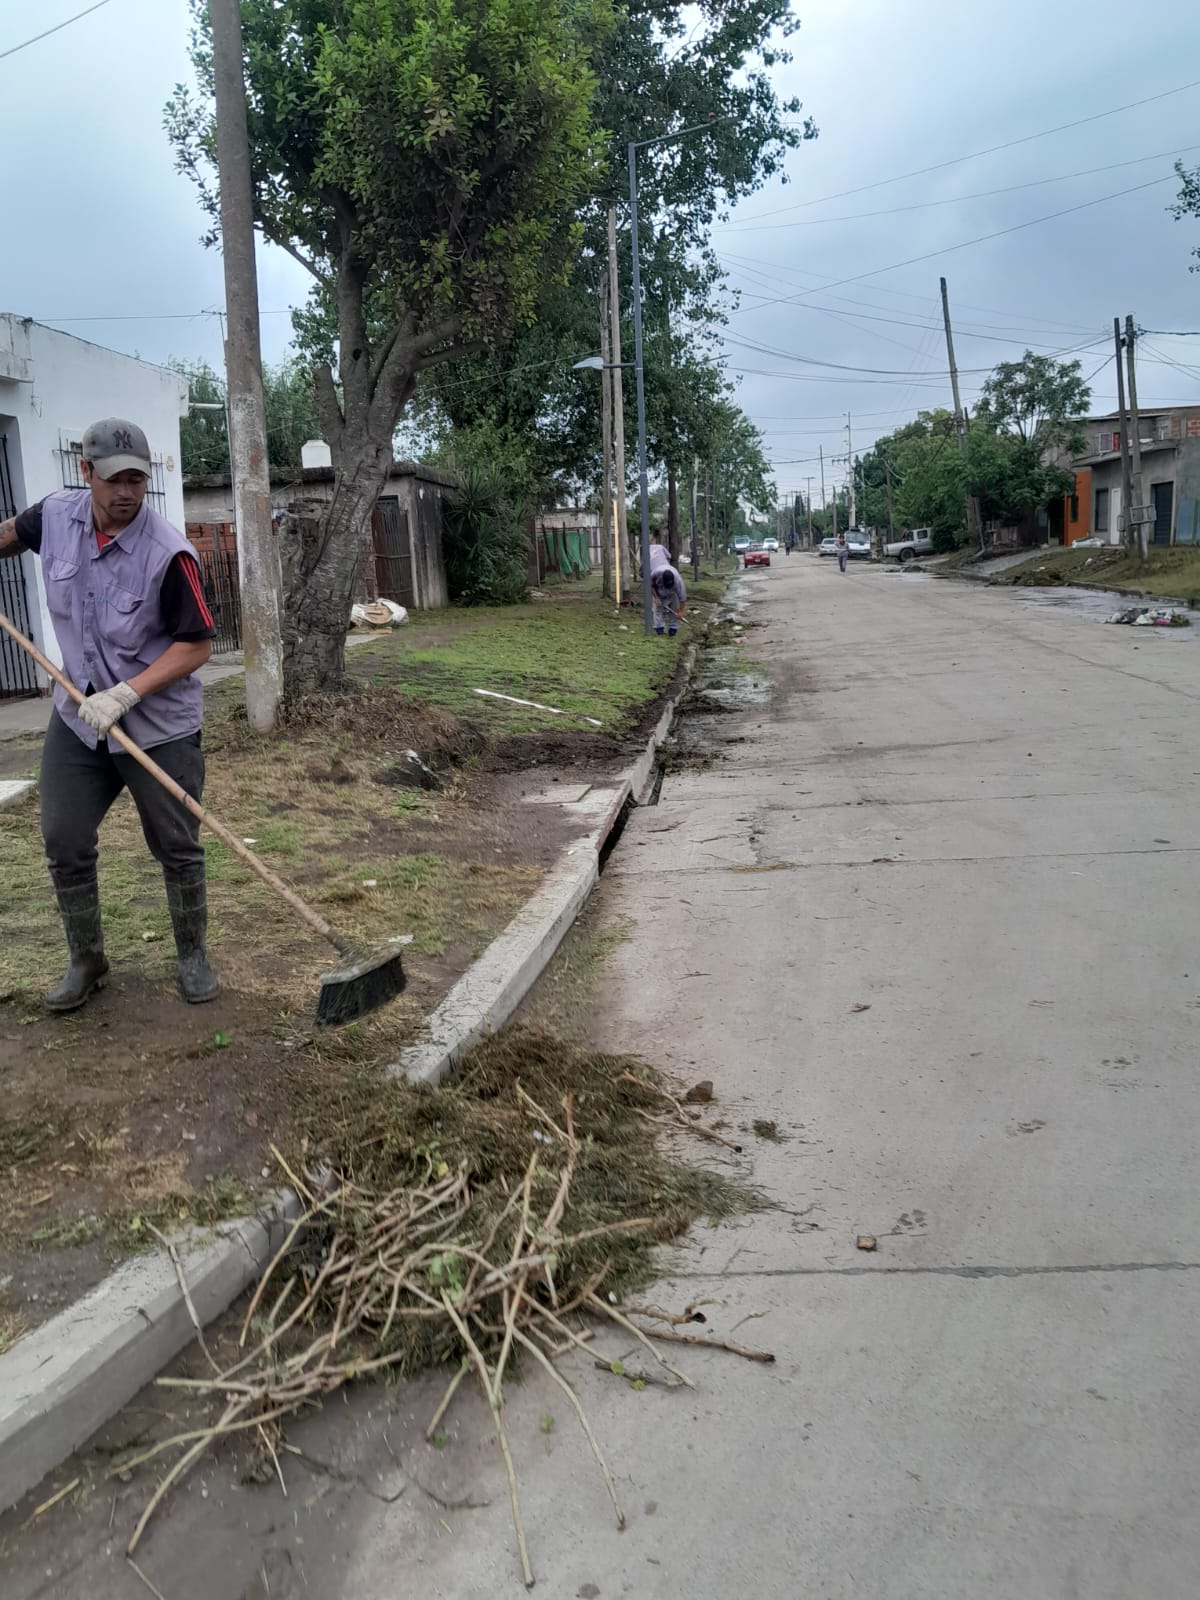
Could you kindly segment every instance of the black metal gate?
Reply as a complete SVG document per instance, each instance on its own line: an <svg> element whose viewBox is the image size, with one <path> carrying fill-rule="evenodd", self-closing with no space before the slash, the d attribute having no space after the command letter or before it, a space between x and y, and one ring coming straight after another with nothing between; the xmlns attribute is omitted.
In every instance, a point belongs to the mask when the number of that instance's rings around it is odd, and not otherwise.
<svg viewBox="0 0 1200 1600"><path fill-rule="evenodd" d="M0 635L0 700L35 697L40 692L33 660L5 635ZM32 639L26 580L22 559L18 557L0 561L0 609L22 634ZM8 455L7 434L0 437L0 522L15 515L16 509L12 489Z"/></svg>
<svg viewBox="0 0 1200 1600"><path fill-rule="evenodd" d="M214 653L230 653L242 649L239 571L236 551L218 548L196 551L205 596L217 630L213 643Z"/></svg>
<svg viewBox="0 0 1200 1600"><path fill-rule="evenodd" d="M377 595L412 609L415 605L411 545L408 515L401 509L397 497L386 497L378 500L372 514L373 547Z"/></svg>

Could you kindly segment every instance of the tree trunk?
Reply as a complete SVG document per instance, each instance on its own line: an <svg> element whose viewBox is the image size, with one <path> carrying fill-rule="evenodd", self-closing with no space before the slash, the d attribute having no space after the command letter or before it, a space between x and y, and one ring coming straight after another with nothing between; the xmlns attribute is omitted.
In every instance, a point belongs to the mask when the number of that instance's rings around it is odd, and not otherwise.
<svg viewBox="0 0 1200 1600"><path fill-rule="evenodd" d="M668 504L667 509L667 542L669 557L672 565L678 569L680 560L680 528L677 477L675 467L669 464L667 471Z"/></svg>
<svg viewBox="0 0 1200 1600"><path fill-rule="evenodd" d="M289 517L281 530L284 589L283 649L285 697L289 702L308 694L337 692L344 682L345 642L366 533L373 509L385 484L392 459L390 441L384 447L369 444L353 458L336 464L332 499L319 520Z"/></svg>

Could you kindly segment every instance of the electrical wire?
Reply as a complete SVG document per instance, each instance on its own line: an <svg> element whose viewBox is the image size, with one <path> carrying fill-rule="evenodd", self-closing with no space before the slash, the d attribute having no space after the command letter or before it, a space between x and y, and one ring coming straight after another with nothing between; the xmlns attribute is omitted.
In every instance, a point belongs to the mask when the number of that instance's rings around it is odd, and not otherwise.
<svg viewBox="0 0 1200 1600"><path fill-rule="evenodd" d="M58 32L99 9L108 3L108 0L95 0L95 4L42 32L0 52L0 61Z"/></svg>
<svg viewBox="0 0 1200 1600"><path fill-rule="evenodd" d="M823 196L791 206L760 213L745 220L753 221L761 217L778 215L785 211L797 210L882 187L914 177L921 176L1006 150L1061 132L1066 131L1200 87L1200 79L1185 84L1136 101L990 147L986 149L950 159L908 172Z"/></svg>
<svg viewBox="0 0 1200 1600"><path fill-rule="evenodd" d="M1173 172L1140 184L1035 218L954 244L942 247L902 261L841 278L825 286L831 288L860 281L945 255L1108 202L1159 185L1176 177ZM770 305L792 302L822 291L814 289L762 301L756 306L741 308L731 314L738 315L747 310L758 311Z"/></svg>
<svg viewBox="0 0 1200 1600"><path fill-rule="evenodd" d="M791 222L758 224L738 221L713 224L717 228L727 231L763 231L820 225L824 223L842 223L894 215L1002 195L1100 173L1107 173L1169 157L1177 158L1200 149L1199 145L1158 152L1141 158L1099 166L1053 177L1040 179L969 194L952 196L864 213L799 220Z"/></svg>

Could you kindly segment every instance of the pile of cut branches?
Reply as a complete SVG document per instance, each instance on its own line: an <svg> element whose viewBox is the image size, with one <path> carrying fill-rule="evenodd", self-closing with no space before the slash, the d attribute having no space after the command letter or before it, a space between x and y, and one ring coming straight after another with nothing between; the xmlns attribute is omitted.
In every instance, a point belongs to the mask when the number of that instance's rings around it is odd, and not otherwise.
<svg viewBox="0 0 1200 1600"><path fill-rule="evenodd" d="M691 1308L679 1315L621 1304L623 1296L651 1275L653 1247L700 1214L725 1215L758 1199L736 1179L680 1161L657 1143L665 1105L680 1127L709 1134L640 1061L572 1050L548 1035L511 1030L477 1049L448 1089L423 1090L366 1079L325 1114L326 1140L308 1151L304 1172L276 1154L304 1209L260 1284L245 1316L237 1361L222 1370L199 1338L212 1375L158 1381L219 1403L211 1423L165 1440L120 1465L123 1472L174 1449L178 1452L132 1534L130 1556L162 1498L210 1446L233 1436L250 1436L283 1482L277 1447L285 1419L358 1378L449 1363L454 1373L427 1431L432 1437L465 1377L473 1373L491 1409L504 1462L524 1582L533 1583L504 1411L505 1378L523 1356L565 1393L599 1466L620 1527L625 1523L613 1478L576 1391L556 1363L569 1350L589 1350L598 1322L614 1324L674 1386L692 1384L658 1347L661 1342L707 1344L761 1361L769 1354L678 1330L679 1323L705 1321ZM624 1376L622 1363L599 1362Z"/></svg>

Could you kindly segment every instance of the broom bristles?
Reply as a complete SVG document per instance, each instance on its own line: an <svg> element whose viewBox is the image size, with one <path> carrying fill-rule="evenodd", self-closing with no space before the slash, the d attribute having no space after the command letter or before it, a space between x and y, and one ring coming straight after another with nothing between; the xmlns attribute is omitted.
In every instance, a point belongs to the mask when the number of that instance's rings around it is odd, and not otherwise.
<svg viewBox="0 0 1200 1600"><path fill-rule="evenodd" d="M399 952L391 946L368 952L348 951L332 971L322 975L316 1010L316 1022L327 1027L344 1026L385 1005L404 991L407 982Z"/></svg>

